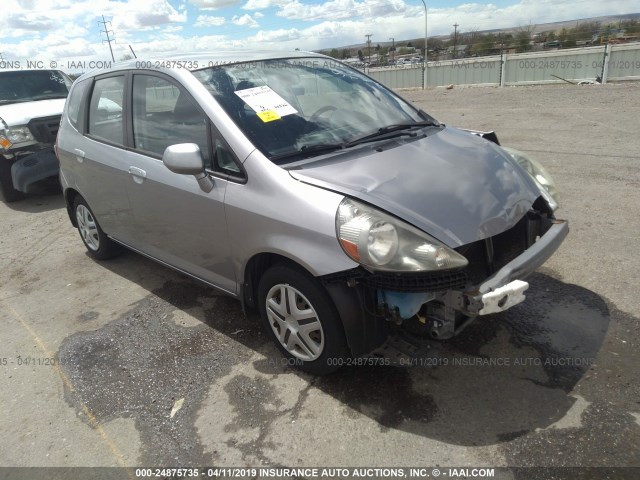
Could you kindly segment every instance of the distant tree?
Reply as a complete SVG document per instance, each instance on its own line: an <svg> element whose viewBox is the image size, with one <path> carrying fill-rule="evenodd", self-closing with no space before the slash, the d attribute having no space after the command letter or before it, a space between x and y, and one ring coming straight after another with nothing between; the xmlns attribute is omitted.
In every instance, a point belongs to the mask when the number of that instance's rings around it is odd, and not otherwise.
<svg viewBox="0 0 640 480"><path fill-rule="evenodd" d="M436 50L444 48L444 43L441 39L437 38L428 38L428 49L431 50Z"/></svg>
<svg viewBox="0 0 640 480"><path fill-rule="evenodd" d="M364 61L364 55L362 50L358 50L357 54L360 61Z"/></svg>
<svg viewBox="0 0 640 480"><path fill-rule="evenodd" d="M477 36L475 43L474 41L471 48L471 54L475 56L482 56L490 54L490 50L494 49L497 38L493 33Z"/></svg>
<svg viewBox="0 0 640 480"><path fill-rule="evenodd" d="M638 20L629 20L621 22L620 27L625 30L625 34L630 35L636 34L640 33L640 21Z"/></svg>
<svg viewBox="0 0 640 480"><path fill-rule="evenodd" d="M340 58L340 53L336 48L332 48L334 49L331 49L328 55L332 57L332 58L336 58L336 59Z"/></svg>
<svg viewBox="0 0 640 480"><path fill-rule="evenodd" d="M563 28L558 35L558 40L560 41L562 48L573 48L576 46L576 42L575 33L573 29L569 29Z"/></svg>
<svg viewBox="0 0 640 480"><path fill-rule="evenodd" d="M342 54L341 58L344 59L346 59L350 57L351 55L351 53L349 49L344 49L342 50Z"/></svg>
<svg viewBox="0 0 640 480"><path fill-rule="evenodd" d="M531 30L526 28L522 28L515 34L516 50L518 52L526 52L531 50Z"/></svg>
<svg viewBox="0 0 640 480"><path fill-rule="evenodd" d="M130 60L134 58L131 54L124 54L120 59L120 61L125 61Z"/></svg>

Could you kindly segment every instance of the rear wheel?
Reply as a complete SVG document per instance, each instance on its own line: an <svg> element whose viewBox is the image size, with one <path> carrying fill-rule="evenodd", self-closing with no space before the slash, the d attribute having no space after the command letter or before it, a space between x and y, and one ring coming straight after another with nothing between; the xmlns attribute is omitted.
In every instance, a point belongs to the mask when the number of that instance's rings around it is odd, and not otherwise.
<svg viewBox="0 0 640 480"><path fill-rule="evenodd" d="M25 194L19 191L14 188L11 173L11 161L8 160L1 155L0 156L0 196L4 202L9 203L25 198Z"/></svg>
<svg viewBox="0 0 640 480"><path fill-rule="evenodd" d="M94 258L100 260L111 258L121 253L122 248L105 235L96 218L86 202L82 197L78 196L75 200L73 209L80 236L87 249L88 253Z"/></svg>
<svg viewBox="0 0 640 480"><path fill-rule="evenodd" d="M290 360L290 364L310 373L322 375L339 369L348 353L347 345L341 321L332 300L319 282L310 275L300 269L284 265L275 265L265 272L259 283L258 294L261 317L267 331L285 357Z"/></svg>

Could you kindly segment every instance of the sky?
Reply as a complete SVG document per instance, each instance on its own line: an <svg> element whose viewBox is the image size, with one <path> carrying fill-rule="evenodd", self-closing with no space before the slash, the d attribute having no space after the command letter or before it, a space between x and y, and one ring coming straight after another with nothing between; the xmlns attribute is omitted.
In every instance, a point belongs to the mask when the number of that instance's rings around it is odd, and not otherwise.
<svg viewBox="0 0 640 480"><path fill-rule="evenodd" d="M103 14L116 41L112 45L116 61L130 53L130 44L138 57L170 56L179 53L241 49L314 50L364 43L366 34L372 34L371 43L422 37L424 33L424 9L422 0L112 0L3 0L3 26L0 32L0 52L4 60L59 62L99 60L110 60L110 53L99 23ZM426 0L428 9L428 36L449 34L457 22L459 32L519 26L599 16L640 12L640 0L499 0L471 3L462 1Z"/></svg>

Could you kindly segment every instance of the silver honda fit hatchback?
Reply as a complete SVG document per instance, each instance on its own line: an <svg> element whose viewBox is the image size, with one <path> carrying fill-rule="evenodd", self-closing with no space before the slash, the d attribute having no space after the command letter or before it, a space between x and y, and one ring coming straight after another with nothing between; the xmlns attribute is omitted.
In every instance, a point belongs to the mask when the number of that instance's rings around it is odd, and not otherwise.
<svg viewBox="0 0 640 480"><path fill-rule="evenodd" d="M105 260L127 247L238 298L246 310L256 310L282 354L306 372L328 373L355 357L362 357L381 345L391 330L418 325L426 336L443 339L457 334L476 316L501 312L523 301L528 284L523 280L555 251L568 233L568 222L556 219L557 195L555 184L541 165L517 151L500 147L496 135L459 130L444 125L364 74L330 58L312 53L236 53L184 56L170 60L130 61L83 75L72 86L57 139L61 181L70 217L92 257Z"/></svg>

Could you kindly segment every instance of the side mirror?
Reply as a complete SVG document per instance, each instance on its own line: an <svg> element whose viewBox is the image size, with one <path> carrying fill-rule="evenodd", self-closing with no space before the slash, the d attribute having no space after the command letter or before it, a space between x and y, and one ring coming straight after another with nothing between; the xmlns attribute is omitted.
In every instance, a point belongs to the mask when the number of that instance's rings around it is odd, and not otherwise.
<svg viewBox="0 0 640 480"><path fill-rule="evenodd" d="M171 171L178 174L189 175L193 175L198 182L199 186L204 192L208 193L214 188L214 181L206 174L199 146L194 143L185 143L172 145L166 148L162 158L164 165Z"/></svg>
<svg viewBox="0 0 640 480"><path fill-rule="evenodd" d="M199 147L196 143L173 144L165 149L162 159L165 166L171 171L178 174L195 175L204 173L204 167Z"/></svg>

